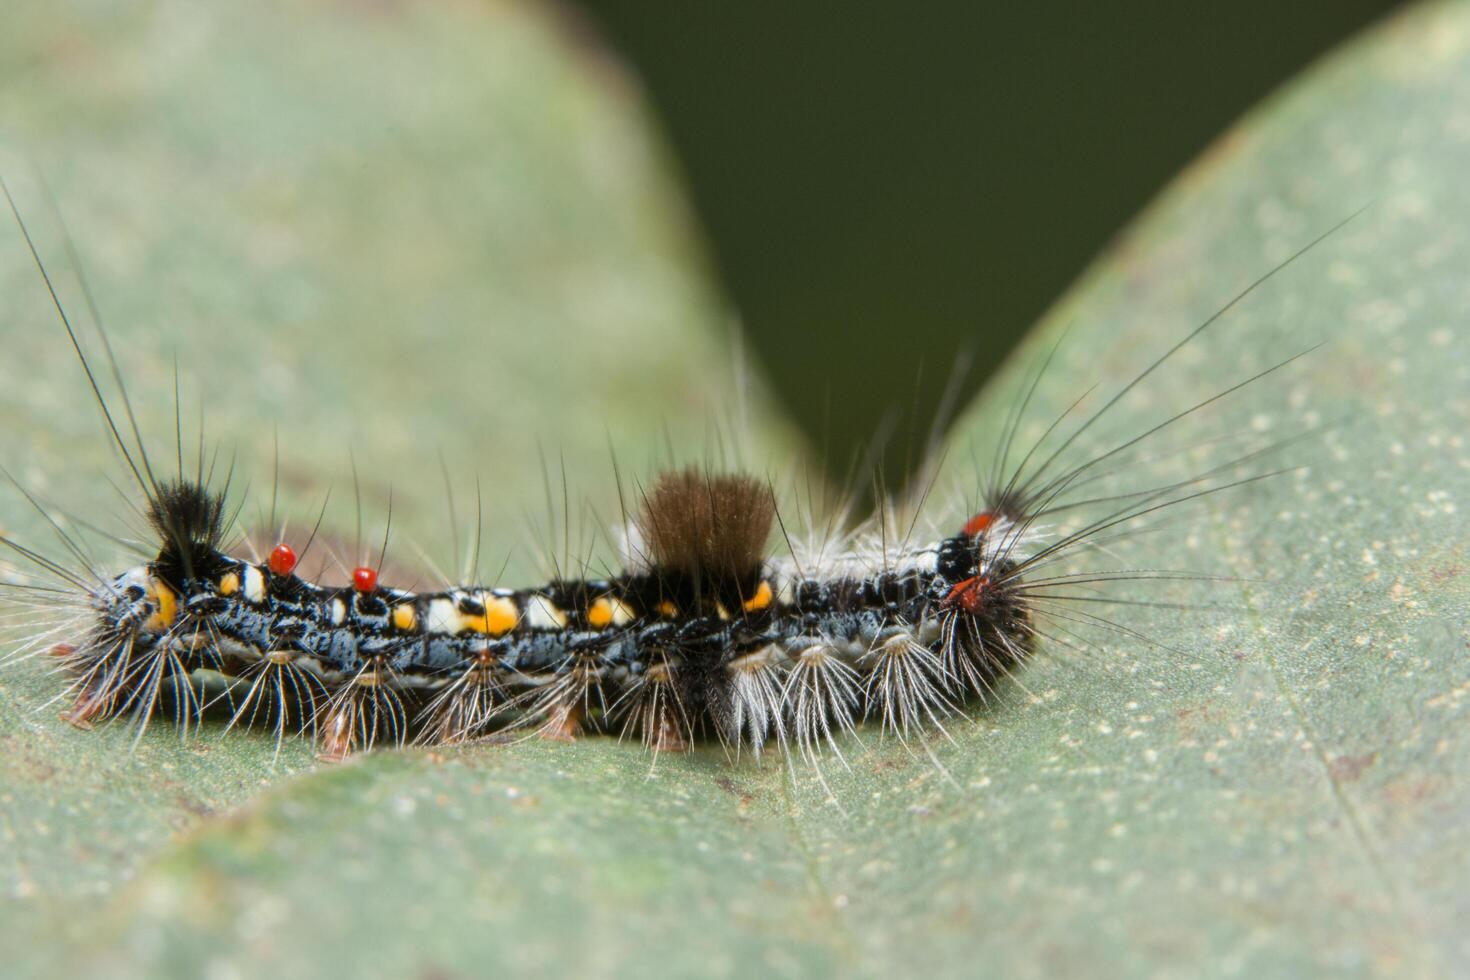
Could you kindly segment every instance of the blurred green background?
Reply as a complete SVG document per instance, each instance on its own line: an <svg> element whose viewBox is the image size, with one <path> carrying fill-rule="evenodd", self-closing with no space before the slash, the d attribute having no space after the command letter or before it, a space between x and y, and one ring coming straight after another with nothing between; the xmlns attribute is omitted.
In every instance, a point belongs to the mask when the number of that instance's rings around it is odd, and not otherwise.
<svg viewBox="0 0 1470 980"><path fill-rule="evenodd" d="M914 457L914 436L924 436L961 352L974 355L960 393L962 406L1025 331L1127 221L1238 116L1321 53L1397 5L1386 0L1294 5L1254 0L1218 5L1151 1L1126 4L641 3L634 0L588 0L589 30L610 40L640 75L677 156L723 285L739 311L748 345L832 472L841 472L886 423L896 424L883 462L891 479Z"/></svg>

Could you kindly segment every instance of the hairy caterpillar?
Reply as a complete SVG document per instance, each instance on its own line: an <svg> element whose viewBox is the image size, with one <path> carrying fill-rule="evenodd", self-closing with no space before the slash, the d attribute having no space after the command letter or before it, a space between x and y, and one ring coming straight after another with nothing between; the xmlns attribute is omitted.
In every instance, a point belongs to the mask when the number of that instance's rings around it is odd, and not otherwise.
<svg viewBox="0 0 1470 980"><path fill-rule="evenodd" d="M622 568L606 578L573 573L530 587L504 588L473 584L420 593L378 581L382 561L356 567L349 586L319 586L297 575L302 542L276 541L263 561L228 554L233 515L201 452L191 473L179 445L172 474L158 468L145 447L110 347L103 347L124 411L116 413L54 288L51 297L157 541L148 561L122 571L75 567L8 538L4 545L53 579L53 585L11 584L11 590L78 610L82 622L48 648L70 680L69 720L80 726L121 714L145 721L167 705L186 727L215 705L230 723L314 732L323 758L335 760L379 744L457 742L513 726L564 740L592 730L632 735L656 751L680 750L706 734L757 753L768 744L808 760L866 717L904 739L968 702L985 699L1044 642L1066 643L1067 623L1128 630L1087 610L1104 582L1176 578L1188 573L1167 569L1111 569L1076 563L1163 510L1277 473L1258 465L1274 445L1254 449L1170 483L1098 493L1094 481L1128 466L1155 435L1280 368L1285 361L1204 396L1145 431L1070 464L1066 453L1117 401L1319 238L1252 284L1158 358L1090 415L1058 417L1028 450L1013 445L1030 397L1025 392L1006 421L993 470L965 517L929 536L915 520L897 520L902 502L881 501L874 519L814 547L781 510L771 485L754 477L697 467L673 470L652 481L623 524ZM51 280L12 201L12 211L48 290ZM222 693L211 696L198 682L202 671L228 679Z"/></svg>

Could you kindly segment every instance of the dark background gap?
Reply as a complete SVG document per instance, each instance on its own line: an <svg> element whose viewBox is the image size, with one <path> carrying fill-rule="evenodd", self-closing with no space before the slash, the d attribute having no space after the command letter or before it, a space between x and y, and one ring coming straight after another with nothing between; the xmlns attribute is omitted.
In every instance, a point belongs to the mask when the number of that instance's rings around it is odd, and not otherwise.
<svg viewBox="0 0 1470 980"><path fill-rule="evenodd" d="M723 285L740 315L750 351L830 472L841 477L896 410L902 417L886 450L883 475L896 486L915 460L960 351L976 355L958 404L964 405L1038 316L1151 197L1243 112L1322 53L1398 5L1390 0L1347 0L1325 5L1293 5L1251 0L1216 6L1149 0L1127 4L829 3L649 3L632 0L586 0L584 7L640 77L675 152Z"/></svg>

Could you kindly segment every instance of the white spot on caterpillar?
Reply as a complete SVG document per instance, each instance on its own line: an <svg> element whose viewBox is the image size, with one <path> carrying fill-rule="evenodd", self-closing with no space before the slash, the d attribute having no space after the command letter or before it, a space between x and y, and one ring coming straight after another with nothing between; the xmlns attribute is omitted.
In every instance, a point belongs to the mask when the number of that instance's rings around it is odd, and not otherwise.
<svg viewBox="0 0 1470 980"><path fill-rule="evenodd" d="M567 620L566 614L559 609L544 596L534 595L527 602L525 612L527 625L534 629L561 629L565 627Z"/></svg>
<svg viewBox="0 0 1470 980"><path fill-rule="evenodd" d="M331 604L330 617L331 615L331 622L335 625L341 625L345 620L347 611L345 603L340 599L334 599Z"/></svg>
<svg viewBox="0 0 1470 980"><path fill-rule="evenodd" d="M623 626L630 622L634 617L633 610L625 603L621 599L611 598L609 599L612 611L612 625L617 626Z"/></svg>
<svg viewBox="0 0 1470 980"><path fill-rule="evenodd" d="M425 628L429 633L454 634L459 631L461 624L461 616L453 599L443 598L437 598L430 601L425 619L426 623Z"/></svg>
<svg viewBox="0 0 1470 980"><path fill-rule="evenodd" d="M140 565L129 569L115 580L115 591L120 592L124 591L129 587L136 586L146 591L151 587L152 579L146 565Z"/></svg>
<svg viewBox="0 0 1470 980"><path fill-rule="evenodd" d="M253 604L259 604L265 600L265 577L258 568L252 565L246 565L244 569L244 585L243 590L246 600Z"/></svg>

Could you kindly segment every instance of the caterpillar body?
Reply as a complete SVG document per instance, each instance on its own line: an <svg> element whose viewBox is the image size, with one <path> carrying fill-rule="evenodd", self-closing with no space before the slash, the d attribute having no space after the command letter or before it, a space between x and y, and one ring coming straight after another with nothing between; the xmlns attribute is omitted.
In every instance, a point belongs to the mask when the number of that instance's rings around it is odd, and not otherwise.
<svg viewBox="0 0 1470 980"><path fill-rule="evenodd" d="M119 574L72 566L7 538L0 542L53 580L52 586L10 583L8 590L77 611L74 633L45 644L69 679L72 701L64 716L79 726L122 714L146 721L170 703L177 723L190 726L216 704L231 724L265 724L278 733L314 732L323 759L336 760L380 744L459 742L511 727L561 739L602 731L637 737L656 752L683 749L706 734L755 754L769 744L808 760L866 718L906 739L969 702L988 698L1044 641L1066 643L1067 623L1128 630L1087 610L1099 584L1188 577L1179 570L1076 567L1078 556L1099 555L1108 536L1131 533L1159 511L1280 472L1260 468L1276 443L1165 484L1099 494L1093 482L1126 467L1152 436L1278 369L1281 363L1208 395L1149 429L1067 466L1065 452L1125 394L1256 287L1318 242L1319 238L1260 278L1150 365L1101 408L1077 422L1064 413L1025 454L1011 450L1039 370L1006 423L992 476L966 518L928 538L893 531L892 506L845 538L849 548L797 548L767 480L703 467L676 469L653 480L622 532L622 570L607 577L564 577L528 588L470 585L420 593L379 582L379 565L360 565L344 587L317 585L298 575L297 543L279 540L263 561L228 554L232 522L225 496L202 470L159 476L135 423L110 345L105 350L127 412L114 414L54 288L51 296L158 542L156 554ZM12 210L48 289L51 281L12 201ZM200 677L224 677L222 692L212 695ZM773 554L773 537L789 545Z"/></svg>
<svg viewBox="0 0 1470 980"><path fill-rule="evenodd" d="M1012 553L1022 526L1010 518L981 513L951 539L898 554L887 568L865 576L823 577L760 556L774 518L769 488L755 479L691 469L663 475L648 493L633 535L648 543L625 574L611 579L559 581L527 589L463 588L417 594L380 585L372 568L357 568L350 586L322 588L294 575L295 551L283 543L260 565L221 553L223 501L198 483L160 483L149 516L163 543L156 559L123 572L91 595L97 614L90 636L58 651L79 681L70 719L81 723L131 707L138 693L204 668L249 681L234 707L237 719L264 711L311 715L328 759L412 732L432 742L470 739L521 715L555 738L619 724L658 750L682 748L704 728L757 751L772 738L812 750L818 737L872 711L903 733L955 696L982 695L1029 650L1028 613L1018 588L1027 562Z"/></svg>

